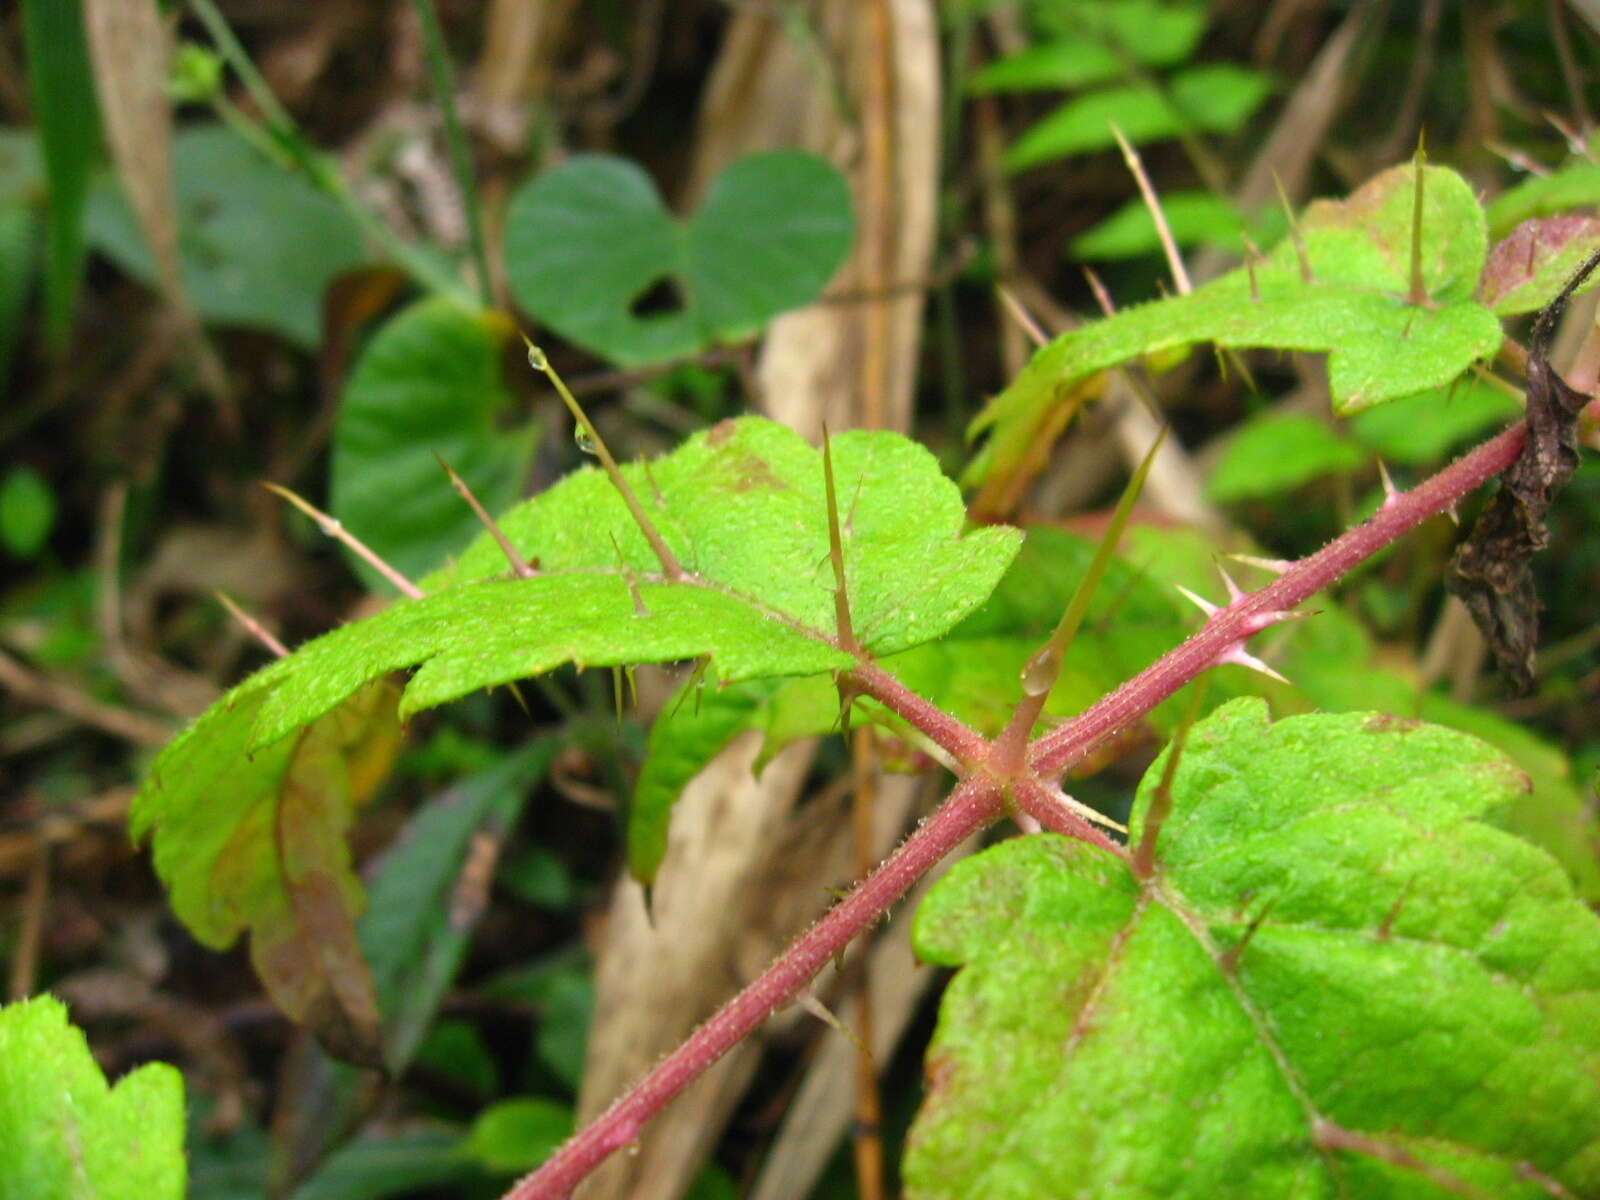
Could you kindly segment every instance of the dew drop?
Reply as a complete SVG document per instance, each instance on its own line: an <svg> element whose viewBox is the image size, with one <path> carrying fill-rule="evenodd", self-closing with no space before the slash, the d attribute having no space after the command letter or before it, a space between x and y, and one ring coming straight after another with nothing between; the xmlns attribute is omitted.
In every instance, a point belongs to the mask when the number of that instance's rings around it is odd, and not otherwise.
<svg viewBox="0 0 1600 1200"><path fill-rule="evenodd" d="M595 442L589 433L587 428L581 422L574 426L574 442L579 451L587 455L593 456L597 454Z"/></svg>
<svg viewBox="0 0 1600 1200"><path fill-rule="evenodd" d="M531 368L542 373L549 372L549 363L546 355L540 346L528 342L527 359Z"/></svg>

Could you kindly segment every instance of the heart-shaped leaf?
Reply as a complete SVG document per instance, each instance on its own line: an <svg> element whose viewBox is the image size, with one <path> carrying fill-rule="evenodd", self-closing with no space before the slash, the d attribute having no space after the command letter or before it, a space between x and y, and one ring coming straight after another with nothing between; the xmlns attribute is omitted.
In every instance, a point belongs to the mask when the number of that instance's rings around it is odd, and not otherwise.
<svg viewBox="0 0 1600 1200"><path fill-rule="evenodd" d="M824 673L855 662L838 644L821 455L791 430L760 418L745 418L716 425L656 462L624 466L623 473L688 575L669 579L605 474L586 468L502 517L499 525L522 554L539 563L535 578L511 578L498 545L486 534L424 584L431 593L325 635L239 684L160 756L133 809L136 834L155 830L157 867L173 890L173 907L207 944L226 945L253 916L251 904L215 887L213 864L247 819L256 833L271 829L269 809L308 725L330 718L365 685L393 670L417 667L400 703L399 716L568 663L606 665L708 658L719 681ZM963 532L965 514L958 490L927 450L896 434L854 431L833 439L845 567L855 635L869 652L886 656L939 636L979 605L1003 575L1021 541L1018 531L996 527ZM266 854L271 842L252 835L251 853ZM331 823L348 807L332 795Z"/></svg>
<svg viewBox="0 0 1600 1200"><path fill-rule="evenodd" d="M513 295L530 314L573 342L627 367L688 356L718 342L734 341L758 331L771 317L813 301L841 263L854 235L849 187L833 167L812 155L784 150L736 160L713 180L698 211L681 223L666 210L652 181L635 163L603 155L579 155L526 184L512 200L506 231L506 268ZM677 290L667 312L635 311L652 290L664 284Z"/></svg>
<svg viewBox="0 0 1600 1200"><path fill-rule="evenodd" d="M334 276L361 263L365 257L358 228L340 206L300 177L271 162L239 136L222 126L197 126L177 134L172 148L178 206L180 258L185 287L198 312L208 323L267 328L306 348L319 341L322 293ZM123 196L108 183L91 196L87 232L93 244L129 273L156 288L160 282L137 222Z"/></svg>
<svg viewBox="0 0 1600 1200"><path fill-rule="evenodd" d="M919 910L913 935L923 957L962 969L947 992L928 1064L929 1092L912 1134L905 1175L910 1196L1167 1196L1489 1196L1527 1199L1600 1193L1600 921L1574 898L1567 877L1543 852L1477 819L1527 786L1524 777L1490 747L1453 731L1371 714L1313 715L1269 723L1264 702L1242 699L1192 728L1170 784L1170 808L1156 838L1154 875L1141 881L1112 855L1050 835L1015 839L956 867ZM1162 802L1165 760L1156 761L1142 786L1129 834L1137 844Z"/></svg>

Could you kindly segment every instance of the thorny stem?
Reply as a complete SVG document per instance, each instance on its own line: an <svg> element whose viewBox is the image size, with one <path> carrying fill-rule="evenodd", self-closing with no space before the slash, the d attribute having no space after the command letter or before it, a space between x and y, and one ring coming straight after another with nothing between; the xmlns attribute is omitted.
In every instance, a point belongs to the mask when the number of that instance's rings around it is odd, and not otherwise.
<svg viewBox="0 0 1600 1200"><path fill-rule="evenodd" d="M645 1121L781 1007L790 1002L821 968L843 951L857 935L871 926L912 884L966 838L1002 815L998 789L986 779L969 778L868 877L790 946L788 950L597 1119L562 1146L551 1159L512 1188L502 1200L564 1197L610 1154L636 1140Z"/></svg>
<svg viewBox="0 0 1600 1200"><path fill-rule="evenodd" d="M1261 590L1242 597L1215 613L1199 632L1079 716L1034 742L1029 764L1038 775L1052 775L1067 769L1214 663L1249 634L1252 622L1270 613L1287 611L1332 583L1362 561L1430 517L1440 513L1513 462L1522 448L1527 429L1521 422L1482 445L1410 492L1401 493L1369 520L1345 533L1316 553L1291 565L1276 581Z"/></svg>
<svg viewBox="0 0 1600 1200"><path fill-rule="evenodd" d="M1051 825L1128 859L1129 854L1085 822L1081 833L1072 825L1078 818L1044 780L1069 768L1265 627L1372 555L1510 466L1522 450L1527 428L1519 422L1414 489L1393 497L1375 516L1307 558L1286 566L1277 581L1216 611L1199 632L1084 713L1034 742L1023 771L1004 777L985 770L990 742L912 692L886 672L865 662L847 672L848 678L943 746L969 770L944 804L874 871L779 958L604 1113L566 1143L543 1166L519 1182L501 1200L550 1200L565 1196L610 1154L636 1140L647 1120L780 1007L792 1000L819 969L883 914L921 875L964 839L1002 816L1009 798Z"/></svg>

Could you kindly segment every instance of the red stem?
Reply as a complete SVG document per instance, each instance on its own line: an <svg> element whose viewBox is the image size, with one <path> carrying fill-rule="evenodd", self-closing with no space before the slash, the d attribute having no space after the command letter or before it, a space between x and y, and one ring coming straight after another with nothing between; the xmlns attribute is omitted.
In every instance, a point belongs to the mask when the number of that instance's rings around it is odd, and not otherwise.
<svg viewBox="0 0 1600 1200"><path fill-rule="evenodd" d="M1039 775L1058 775L1219 660L1220 656L1254 632L1251 618L1291 609L1341 577L1345 573L1428 518L1440 513L1515 461L1526 437L1526 425L1519 423L1479 447L1411 491L1394 496L1373 518L1350 530L1314 554L1293 564L1273 583L1238 600L1214 614L1196 634L1080 715L1037 740L1029 756L1030 767Z"/></svg>
<svg viewBox="0 0 1600 1200"><path fill-rule="evenodd" d="M1265 618L1294 608L1376 552L1508 467L1522 450L1527 428L1518 423L1411 491L1396 496L1374 517L1288 569L1274 582L1216 612L1199 632L1079 716L1034 742L1023 771L992 774L985 770L964 777L938 811L910 835L893 854L759 976L605 1112L562 1146L551 1159L512 1188L501 1200L550 1200L565 1196L610 1154L636 1140L644 1123L718 1059L800 991L816 972L882 915L926 871L963 840L1003 814L1002 787L1010 786L1028 808L1056 808L1039 781L1067 769L1264 627ZM911 691L883 669L866 663L850 670L852 680L971 768L986 762L991 746L981 735ZM1090 828L1082 838L1100 845L1106 840Z"/></svg>
<svg viewBox="0 0 1600 1200"><path fill-rule="evenodd" d="M783 955L694 1032L689 1038L601 1115L562 1146L551 1159L516 1184L501 1200L553 1200L566 1195L610 1154L636 1140L645 1121L792 998L828 962L842 952L854 937L872 925L911 885L958 844L999 817L1003 811L997 786L987 779L969 778L868 877L786 950Z"/></svg>
<svg viewBox="0 0 1600 1200"><path fill-rule="evenodd" d="M966 767L985 759L991 744L979 733L908 688L893 675L875 664L862 662L848 672L849 679L857 685L861 692L876 699L927 736Z"/></svg>

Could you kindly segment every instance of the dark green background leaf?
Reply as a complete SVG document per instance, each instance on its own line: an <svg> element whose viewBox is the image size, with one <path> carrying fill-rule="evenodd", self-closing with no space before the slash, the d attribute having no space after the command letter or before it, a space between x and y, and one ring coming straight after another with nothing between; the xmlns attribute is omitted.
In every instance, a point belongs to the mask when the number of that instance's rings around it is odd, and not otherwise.
<svg viewBox="0 0 1600 1200"><path fill-rule="evenodd" d="M352 219L332 200L284 166L272 162L230 130L219 126L192 126L174 138L173 157L178 209L180 258L186 290L201 317L208 322L268 329L303 347L315 347L320 339L322 295L332 277L365 261L360 235ZM121 193L108 178L92 199L87 225L93 244L125 270L155 289L159 282L137 224Z"/></svg>
<svg viewBox="0 0 1600 1200"><path fill-rule="evenodd" d="M651 179L632 162L599 155L579 155L528 183L513 197L506 233L506 269L514 296L530 314L568 339L627 367L691 355L714 343L734 341L758 331L771 317L814 300L842 261L853 236L853 216L847 184L834 168L812 155L785 151L750 156L734 162L713 180L698 210L683 224L667 212ZM684 303L671 311L639 315L631 308L651 287L665 280L674 281Z"/></svg>
<svg viewBox="0 0 1600 1200"><path fill-rule="evenodd" d="M526 425L512 433L498 430L495 420L514 404L502 375L502 349L514 331L501 313L467 310L448 297L420 299L384 324L362 353L344 390L333 440L330 507L333 513L396 569L408 577L422 575L468 544L483 528L438 465L440 456L460 475L487 510L496 513L513 503L523 485L534 444L534 430ZM369 587L390 590L374 571L351 556L350 560Z"/></svg>

